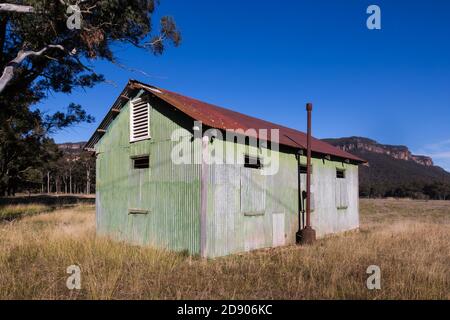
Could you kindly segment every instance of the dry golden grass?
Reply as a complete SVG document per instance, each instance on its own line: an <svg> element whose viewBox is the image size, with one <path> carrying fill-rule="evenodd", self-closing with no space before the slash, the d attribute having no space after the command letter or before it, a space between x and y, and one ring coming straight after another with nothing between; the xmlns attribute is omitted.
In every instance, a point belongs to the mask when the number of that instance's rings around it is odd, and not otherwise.
<svg viewBox="0 0 450 320"><path fill-rule="evenodd" d="M0 220L12 220L26 216L46 212L53 211L53 208L49 206L38 204L20 204L18 205L8 205L0 206Z"/></svg>
<svg viewBox="0 0 450 320"><path fill-rule="evenodd" d="M361 200L361 231L324 239L309 247L290 247L266 250L207 261L169 252L126 245L95 236L93 207L79 207L25 218L19 221L0 224L0 298L5 299L450 299L450 202L424 202L401 200ZM73 264L80 265L82 272L82 290L69 291L66 287L66 267ZM371 264L380 265L382 273L382 290L370 291L366 288L366 269Z"/></svg>

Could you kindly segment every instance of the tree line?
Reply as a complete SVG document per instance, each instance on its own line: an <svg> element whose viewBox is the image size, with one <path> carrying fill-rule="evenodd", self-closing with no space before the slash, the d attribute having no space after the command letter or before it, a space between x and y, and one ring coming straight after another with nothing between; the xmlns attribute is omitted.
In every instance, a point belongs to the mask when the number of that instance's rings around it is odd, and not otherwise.
<svg viewBox="0 0 450 320"><path fill-rule="evenodd" d="M18 105L14 108L4 108L0 114L0 195L14 195L18 192L50 192L62 192L62 185L68 186L67 179L67 170L75 173L70 175L75 182L70 185L81 191L79 174L84 168L93 167L92 163L86 155L80 155L74 158L70 158L60 150L50 136L58 131L83 122L91 122L95 120L78 105L70 104L65 112L59 111L53 114L45 114L38 110L32 110L26 106Z"/></svg>
<svg viewBox="0 0 450 320"><path fill-rule="evenodd" d="M66 153L63 151L56 161L55 161L45 168L41 168L27 191L31 193L32 192L64 194L95 194L95 159L94 155L88 152L76 153L78 154Z"/></svg>
<svg viewBox="0 0 450 320"><path fill-rule="evenodd" d="M435 181L428 183L419 182L403 184L392 186L388 186L381 184L362 184L360 187L360 196L367 198L384 198L388 197L401 198L422 199L441 200L450 200L450 183Z"/></svg>

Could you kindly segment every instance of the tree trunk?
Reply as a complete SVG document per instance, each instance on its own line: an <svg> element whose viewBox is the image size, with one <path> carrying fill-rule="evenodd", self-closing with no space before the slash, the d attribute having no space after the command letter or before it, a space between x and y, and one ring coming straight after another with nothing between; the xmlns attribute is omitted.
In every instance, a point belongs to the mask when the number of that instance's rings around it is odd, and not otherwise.
<svg viewBox="0 0 450 320"><path fill-rule="evenodd" d="M47 175L47 193L50 194L50 173L48 170Z"/></svg>
<svg viewBox="0 0 450 320"><path fill-rule="evenodd" d="M7 12L26 13L34 13L34 8L31 6L14 4L4 3L0 3L0 12Z"/></svg>
<svg viewBox="0 0 450 320"><path fill-rule="evenodd" d="M70 190L70 194L73 194L72 183L72 171L73 170L69 169L69 177L70 183L69 181Z"/></svg>
<svg viewBox="0 0 450 320"><path fill-rule="evenodd" d="M90 193L90 182L91 184L90 177L90 168L88 165L87 174L87 179L86 190L86 194L89 195Z"/></svg>

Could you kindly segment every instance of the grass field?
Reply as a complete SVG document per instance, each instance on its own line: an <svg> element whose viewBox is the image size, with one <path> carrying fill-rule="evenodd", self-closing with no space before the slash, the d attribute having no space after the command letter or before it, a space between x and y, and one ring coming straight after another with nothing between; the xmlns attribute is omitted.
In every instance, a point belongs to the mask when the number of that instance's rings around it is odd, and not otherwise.
<svg viewBox="0 0 450 320"><path fill-rule="evenodd" d="M9 221L25 217L25 216L29 216L38 214L52 211L54 208L50 206L39 204L27 204L23 205L7 205L0 207L0 221L5 220Z"/></svg>
<svg viewBox="0 0 450 320"><path fill-rule="evenodd" d="M323 239L308 247L290 247L264 250L207 261L178 254L151 249L131 246L95 236L94 206L81 206L37 215L0 223L0 299L450 299L450 202L394 200L361 200L361 231ZM82 269L82 289L71 291L66 288L66 267L76 264ZM366 270L369 265L378 265L381 269L381 290L370 291L366 287Z"/></svg>

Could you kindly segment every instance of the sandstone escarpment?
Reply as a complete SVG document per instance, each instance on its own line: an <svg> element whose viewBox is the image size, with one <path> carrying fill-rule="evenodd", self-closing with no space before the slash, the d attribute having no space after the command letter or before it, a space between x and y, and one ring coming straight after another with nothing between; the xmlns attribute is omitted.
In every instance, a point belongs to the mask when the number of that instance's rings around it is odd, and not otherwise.
<svg viewBox="0 0 450 320"><path fill-rule="evenodd" d="M403 160L408 161L412 161L418 164L429 167L435 166L434 165L432 158L426 156L418 155L413 155L410 150L405 146L391 145L384 145L370 139L359 137L349 137L351 138L331 139L327 139L324 141L330 142L337 147L345 151L351 152L358 151L364 151L381 154L387 155L395 159Z"/></svg>

